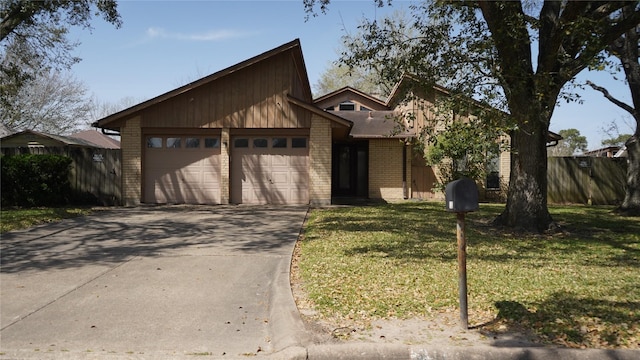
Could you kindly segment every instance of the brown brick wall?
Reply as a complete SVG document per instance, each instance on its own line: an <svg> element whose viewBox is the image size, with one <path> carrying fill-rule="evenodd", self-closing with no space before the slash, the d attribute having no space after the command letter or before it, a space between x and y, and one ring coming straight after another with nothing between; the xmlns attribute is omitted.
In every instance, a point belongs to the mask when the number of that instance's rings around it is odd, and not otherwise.
<svg viewBox="0 0 640 360"><path fill-rule="evenodd" d="M309 154L309 195L310 205L315 206L327 205L331 203L331 183L332 143L332 134L331 125L329 121L313 114L311 121L309 147L310 145Z"/></svg>
<svg viewBox="0 0 640 360"><path fill-rule="evenodd" d="M404 144L399 139L377 139L369 141L369 197L373 199L394 200L400 200L404 198L405 194L403 188L403 164L402 164ZM411 154L409 147L407 155L406 173L407 185L407 194L411 193L410 185L411 173Z"/></svg>
<svg viewBox="0 0 640 360"><path fill-rule="evenodd" d="M140 117L135 117L126 121L126 125L121 128L122 167L122 173L123 205L128 206L134 206L140 204L141 200L142 175L141 175L142 153L142 138L140 125L141 121Z"/></svg>
<svg viewBox="0 0 640 360"><path fill-rule="evenodd" d="M220 193L221 204L229 204L230 200L230 145L231 147L229 128L223 128L221 132L221 146L220 169L221 173L220 182Z"/></svg>

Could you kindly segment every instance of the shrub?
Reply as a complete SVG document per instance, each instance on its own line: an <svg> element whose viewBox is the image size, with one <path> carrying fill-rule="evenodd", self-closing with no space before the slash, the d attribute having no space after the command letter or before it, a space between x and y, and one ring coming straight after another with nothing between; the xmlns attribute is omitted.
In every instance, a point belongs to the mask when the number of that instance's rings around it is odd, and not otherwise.
<svg viewBox="0 0 640 360"><path fill-rule="evenodd" d="M23 154L12 156L3 156L0 160L1 182L1 198L3 206L44 206L63 205L68 203L71 197L71 188L69 180L71 159L65 156L48 154Z"/></svg>

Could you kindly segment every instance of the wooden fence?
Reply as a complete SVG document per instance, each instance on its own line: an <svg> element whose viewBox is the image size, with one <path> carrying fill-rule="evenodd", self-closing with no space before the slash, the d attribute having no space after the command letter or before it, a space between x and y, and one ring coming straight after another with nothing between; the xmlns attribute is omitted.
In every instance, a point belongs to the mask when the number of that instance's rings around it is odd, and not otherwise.
<svg viewBox="0 0 640 360"><path fill-rule="evenodd" d="M83 147L21 147L19 148L2 148L2 153L7 156L24 153L47 154L55 154L69 156L72 160L72 167L70 173L70 183L73 190L77 191L80 195L95 198L98 204L103 205L120 205L122 197L121 182L121 149L115 149L89 148Z"/></svg>
<svg viewBox="0 0 640 360"><path fill-rule="evenodd" d="M598 205L618 205L623 201L625 194L627 163L627 158L583 157L549 157L547 174L548 184L548 202L553 203L576 203Z"/></svg>

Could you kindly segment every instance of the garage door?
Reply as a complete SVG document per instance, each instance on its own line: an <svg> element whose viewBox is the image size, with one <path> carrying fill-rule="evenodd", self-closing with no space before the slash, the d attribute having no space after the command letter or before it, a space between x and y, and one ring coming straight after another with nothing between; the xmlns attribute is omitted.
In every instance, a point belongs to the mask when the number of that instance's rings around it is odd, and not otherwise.
<svg viewBox="0 0 640 360"><path fill-rule="evenodd" d="M232 170L231 199L232 203L257 204L305 204L309 203L308 148L308 137L273 137L233 137L232 142Z"/></svg>
<svg viewBox="0 0 640 360"><path fill-rule="evenodd" d="M220 138L213 136L196 136L192 135L180 136L146 136L145 167L145 202L150 203L219 204L221 199L220 188Z"/></svg>

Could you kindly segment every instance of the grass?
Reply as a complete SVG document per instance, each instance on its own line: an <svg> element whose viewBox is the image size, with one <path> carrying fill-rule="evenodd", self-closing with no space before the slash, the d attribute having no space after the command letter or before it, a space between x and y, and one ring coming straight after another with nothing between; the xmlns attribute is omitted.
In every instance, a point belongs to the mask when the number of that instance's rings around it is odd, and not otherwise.
<svg viewBox="0 0 640 360"><path fill-rule="evenodd" d="M28 228L35 225L52 222L59 221L63 219L86 215L90 213L92 209L85 207L63 207L61 208L18 208L2 209L0 212L0 233L4 233L8 231L23 229Z"/></svg>
<svg viewBox="0 0 640 360"><path fill-rule="evenodd" d="M503 205L482 204L480 210L466 215L467 260L469 323L483 330L516 329L533 333L541 342L573 347L606 348L640 348L640 219L619 217L611 213L612 207L550 206L551 215L561 227L561 231L545 235L519 234L492 227L489 222L503 209ZM322 209L312 211L302 240L299 244L299 264L302 286L317 312L326 319L364 323L383 318L431 317L441 312L458 311L456 220L455 214L445 212L442 203L407 202L374 206Z"/></svg>

